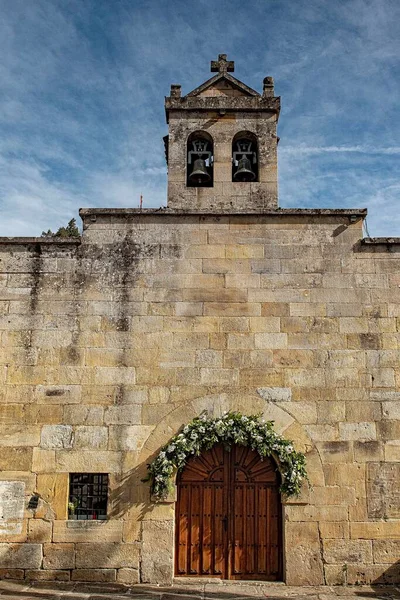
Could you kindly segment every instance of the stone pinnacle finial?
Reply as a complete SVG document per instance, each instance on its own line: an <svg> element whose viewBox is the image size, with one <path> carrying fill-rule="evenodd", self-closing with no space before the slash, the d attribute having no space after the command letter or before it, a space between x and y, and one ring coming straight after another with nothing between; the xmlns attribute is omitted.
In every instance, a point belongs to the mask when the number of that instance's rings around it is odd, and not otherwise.
<svg viewBox="0 0 400 600"><path fill-rule="evenodd" d="M234 61L228 61L227 59L227 55L225 54L219 54L218 59L217 61L211 61L211 72L217 72L221 73L232 72L234 71Z"/></svg>

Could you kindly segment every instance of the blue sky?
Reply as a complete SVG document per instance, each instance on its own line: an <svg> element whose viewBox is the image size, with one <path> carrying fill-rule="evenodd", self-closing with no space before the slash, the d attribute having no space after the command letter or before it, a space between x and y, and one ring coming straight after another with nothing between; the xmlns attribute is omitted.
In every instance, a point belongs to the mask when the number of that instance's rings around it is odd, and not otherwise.
<svg viewBox="0 0 400 600"><path fill-rule="evenodd" d="M43 229L57 228L76 216L79 207L137 207L142 193L145 207L157 207L166 204L166 168L161 137L167 133L163 103L172 83L180 83L185 94L210 77L210 61L222 52L235 62L235 76L261 92L263 78L269 74L275 78L275 93L283 98L279 127L279 172L280 206L287 207L369 208L368 227L371 236L400 236L400 108L400 0L135 0L0 0L0 215L0 235L39 235Z"/></svg>

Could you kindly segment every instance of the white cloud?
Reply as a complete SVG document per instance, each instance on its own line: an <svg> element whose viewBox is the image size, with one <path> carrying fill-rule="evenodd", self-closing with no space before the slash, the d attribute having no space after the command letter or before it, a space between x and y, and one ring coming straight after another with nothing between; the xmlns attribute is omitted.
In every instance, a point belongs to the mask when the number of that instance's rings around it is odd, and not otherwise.
<svg viewBox="0 0 400 600"><path fill-rule="evenodd" d="M388 147L358 146L306 146L301 145L297 146L284 146L280 152L280 154L286 155L311 154L336 153L355 153L373 155L385 154L392 155L400 154L400 147Z"/></svg>

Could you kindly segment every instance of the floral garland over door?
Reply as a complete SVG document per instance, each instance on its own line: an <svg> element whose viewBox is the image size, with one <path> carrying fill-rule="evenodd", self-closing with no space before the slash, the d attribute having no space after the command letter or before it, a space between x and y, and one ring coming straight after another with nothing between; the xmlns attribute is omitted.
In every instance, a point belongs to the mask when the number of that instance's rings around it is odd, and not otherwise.
<svg viewBox="0 0 400 600"><path fill-rule="evenodd" d="M202 451L209 449L216 443L221 442L229 447L234 444L248 446L258 452L261 459L270 456L276 460L282 477L281 492L287 496L294 496L299 495L302 483L307 477L305 455L294 449L293 443L274 431L272 421L263 421L258 414L247 416L237 412L229 412L220 417L209 417L205 411L187 425L162 448L157 456L148 466L148 474L146 481L151 480L151 490L154 497L159 500L166 498L172 487L172 478L175 472L183 469L189 457L195 455L200 455Z"/></svg>

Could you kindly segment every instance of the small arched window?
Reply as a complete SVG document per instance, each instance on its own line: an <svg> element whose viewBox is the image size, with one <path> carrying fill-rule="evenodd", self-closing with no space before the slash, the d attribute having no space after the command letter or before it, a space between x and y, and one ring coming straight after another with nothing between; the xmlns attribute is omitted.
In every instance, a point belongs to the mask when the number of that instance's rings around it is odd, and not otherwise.
<svg viewBox="0 0 400 600"><path fill-rule="evenodd" d="M208 133L201 131L196 131L189 136L187 144L187 187L213 187L213 139Z"/></svg>
<svg viewBox="0 0 400 600"><path fill-rule="evenodd" d="M233 137L232 148L232 182L249 182L258 180L258 148L257 139L255 135L249 132L240 132Z"/></svg>

